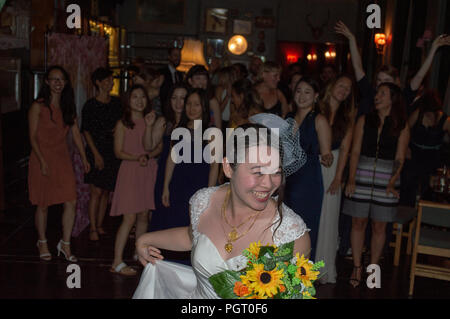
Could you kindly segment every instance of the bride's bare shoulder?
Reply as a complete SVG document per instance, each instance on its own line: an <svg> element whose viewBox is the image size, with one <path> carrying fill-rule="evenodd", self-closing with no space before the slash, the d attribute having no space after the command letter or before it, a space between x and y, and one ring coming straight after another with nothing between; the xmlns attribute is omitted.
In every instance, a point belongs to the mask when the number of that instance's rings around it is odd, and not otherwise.
<svg viewBox="0 0 450 319"><path fill-rule="evenodd" d="M228 184L225 184L218 186L211 195L210 199L210 203L209 208L220 208L225 199L228 188Z"/></svg>

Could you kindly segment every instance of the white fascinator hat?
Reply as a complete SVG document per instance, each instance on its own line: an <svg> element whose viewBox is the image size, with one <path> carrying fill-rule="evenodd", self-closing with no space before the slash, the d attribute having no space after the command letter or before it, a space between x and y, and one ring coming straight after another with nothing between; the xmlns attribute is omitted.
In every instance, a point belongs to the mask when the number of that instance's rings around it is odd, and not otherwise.
<svg viewBox="0 0 450 319"><path fill-rule="evenodd" d="M300 144L299 131L295 124L295 120L291 118L285 120L277 115L269 113L260 113L249 117L249 122L263 125L270 129L278 129L279 133L279 139L283 150L282 163L283 170L286 177L294 173L302 167L306 162L307 156Z"/></svg>

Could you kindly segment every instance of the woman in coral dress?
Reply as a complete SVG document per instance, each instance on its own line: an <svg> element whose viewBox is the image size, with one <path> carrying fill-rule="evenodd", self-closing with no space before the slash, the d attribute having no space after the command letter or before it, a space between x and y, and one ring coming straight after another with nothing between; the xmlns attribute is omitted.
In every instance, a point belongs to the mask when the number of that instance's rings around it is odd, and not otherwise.
<svg viewBox="0 0 450 319"><path fill-rule="evenodd" d="M64 203L64 211L62 219L63 229L63 236L57 246L58 254L62 253L68 261L74 262L78 259L71 254L70 239L75 217L76 194L75 177L66 139L67 132L71 130L74 142L81 155L85 171L89 171L90 167L87 161L81 137L77 123L73 91L68 74L62 67L53 66L45 73L43 86L36 101L32 104L28 115L31 147L32 151L30 155L28 177L29 197L32 204L37 206L35 217L35 222L39 238L37 244L41 260L48 261L52 259L47 244L46 233L48 206Z"/></svg>

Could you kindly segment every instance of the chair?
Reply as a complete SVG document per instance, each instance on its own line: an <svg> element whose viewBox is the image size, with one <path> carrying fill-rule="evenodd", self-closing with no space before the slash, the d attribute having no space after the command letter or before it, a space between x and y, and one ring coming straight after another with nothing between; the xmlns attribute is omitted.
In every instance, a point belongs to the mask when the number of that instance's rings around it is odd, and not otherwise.
<svg viewBox="0 0 450 319"><path fill-rule="evenodd" d="M450 258L450 232L446 228L450 228L450 204L442 204L434 202L424 201L420 201L419 204L417 220L414 239L414 245L411 266L410 281L409 296L413 294L415 276L419 276L443 280L450 280L450 269L448 268L422 264L417 264L417 254L423 254ZM423 224L429 225L430 227L424 226Z"/></svg>
<svg viewBox="0 0 450 319"><path fill-rule="evenodd" d="M407 255L411 255L412 247L412 236L416 219L417 211L416 207L400 206L397 209L397 214L395 220L393 224L393 233L395 236L395 241L390 243L390 247L395 247L394 258L393 266L398 266L399 264L400 255L403 237L407 237L407 249L406 251ZM408 231L404 231L404 225L409 224Z"/></svg>

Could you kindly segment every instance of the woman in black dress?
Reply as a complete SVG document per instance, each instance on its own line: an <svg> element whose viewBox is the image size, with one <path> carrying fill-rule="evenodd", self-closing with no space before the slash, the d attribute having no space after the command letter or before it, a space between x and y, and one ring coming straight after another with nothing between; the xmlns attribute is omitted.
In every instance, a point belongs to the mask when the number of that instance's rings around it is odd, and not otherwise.
<svg viewBox="0 0 450 319"><path fill-rule="evenodd" d="M108 202L110 192L114 190L118 169L120 165L120 161L115 157L113 147L113 130L117 121L121 118L122 112L120 99L110 96L109 94L113 86L113 81L112 72L104 68L97 68L92 75L92 81L97 90L97 94L95 98L88 100L85 104L82 111L82 125L81 129L87 142L86 152L88 160L92 168L90 172L85 175L84 183L90 184L90 197L89 208L90 230L89 239L93 241L99 241L99 235L105 234L102 226Z"/></svg>
<svg viewBox="0 0 450 319"><path fill-rule="evenodd" d="M445 135L450 132L450 118L442 109L442 103L436 91L432 90L427 90L414 104L415 110L409 118L409 124L411 128L411 138L409 146L409 150L401 176L400 204L412 207L416 207L416 197L419 193L421 199L431 200L429 193L431 175L435 173L437 169L442 166L445 162L441 155Z"/></svg>

